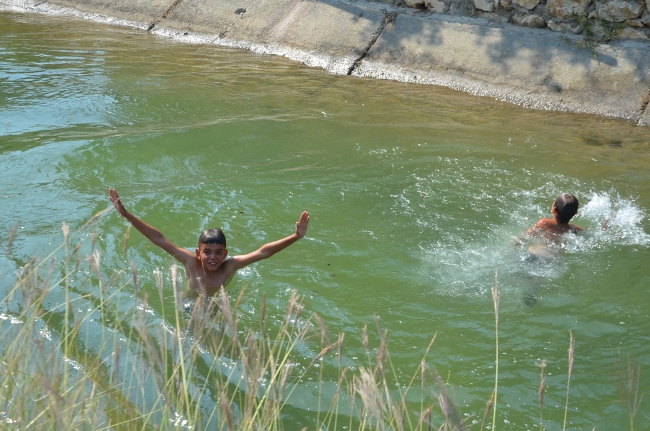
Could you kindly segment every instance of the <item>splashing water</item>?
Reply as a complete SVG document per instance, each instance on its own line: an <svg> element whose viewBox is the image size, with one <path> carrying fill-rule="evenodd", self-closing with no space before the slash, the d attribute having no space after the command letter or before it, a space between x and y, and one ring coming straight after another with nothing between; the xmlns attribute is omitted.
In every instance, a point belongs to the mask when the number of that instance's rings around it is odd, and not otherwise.
<svg viewBox="0 0 650 431"><path fill-rule="evenodd" d="M640 245L645 246L650 244L650 236L643 229L641 223L645 216L644 212L631 200L623 198L613 191L611 194L605 193L593 193L589 201L580 212L580 219L588 220L594 228L590 231L590 235L585 236L584 241L576 241L577 250L583 250L606 245Z"/></svg>
<svg viewBox="0 0 650 431"><path fill-rule="evenodd" d="M440 241L428 246L421 246L423 266L421 276L436 281L436 293L452 296L483 296L488 293L494 281L495 270L499 271L500 289L504 292L517 292L526 294L530 289L559 280L565 275L571 265L589 265L592 252L613 252L617 246L649 246L650 237L641 226L646 214L630 199L624 198L615 192L593 192L576 217L572 221L584 228L584 232L578 235L566 234L560 243L555 243L542 239L520 242L519 235L514 235L505 227L495 229L482 240L467 241L460 237L451 242ZM530 208L514 210L518 214L529 212Z"/></svg>

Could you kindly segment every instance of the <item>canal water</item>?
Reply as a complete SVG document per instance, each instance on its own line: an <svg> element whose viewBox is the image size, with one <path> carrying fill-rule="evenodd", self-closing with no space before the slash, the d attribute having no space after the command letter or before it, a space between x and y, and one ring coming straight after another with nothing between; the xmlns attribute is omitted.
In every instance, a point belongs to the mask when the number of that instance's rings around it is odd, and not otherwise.
<svg viewBox="0 0 650 431"><path fill-rule="evenodd" d="M10 254L2 257L0 288L9 289L17 271L34 256L46 257L62 240L62 222L77 230L96 213L109 208L107 189L115 186L128 209L162 231L173 242L193 251L199 233L210 226L224 229L231 255L252 251L264 243L290 235L302 210L312 214L307 237L272 258L240 271L227 288L235 296L243 292L241 322L257 322L262 294L266 297L270 322L280 322L292 291L304 298L306 312L322 315L332 334L345 333L344 363L354 369L366 363L361 331L368 324L371 345L378 346L375 315L388 335L390 355L398 378L409 381L433 336L437 335L428 359L453 391L458 407L471 429L477 429L494 385L495 325L492 292L496 273L500 293L498 430L539 430L539 363L547 360L544 423L548 430L562 429L570 331L577 341L566 429L629 430L627 411L616 388L616 363L630 356L641 369L641 390L650 388L650 233L650 131L619 119L529 110L436 87L331 75L285 59L203 44L183 44L138 30L6 10L0 13L0 240L6 244L15 225ZM104 275L128 278L131 262L139 269L141 292L157 297L156 271L168 279L173 260L133 229L125 252L126 221L113 212L103 215L93 229ZM582 206L574 222L587 232L552 246L553 258L535 257L515 241L541 217L550 217L551 202L561 191L576 194ZM319 384L306 382L297 388L284 413L285 429L316 428ZM635 419L636 429L650 428L650 397L644 399ZM175 308L171 290L168 302L151 308L151 325L165 325L159 308ZM336 384L335 361L325 362L324 388ZM50 306L65 298L54 291ZM306 362L316 353L304 350Z"/></svg>

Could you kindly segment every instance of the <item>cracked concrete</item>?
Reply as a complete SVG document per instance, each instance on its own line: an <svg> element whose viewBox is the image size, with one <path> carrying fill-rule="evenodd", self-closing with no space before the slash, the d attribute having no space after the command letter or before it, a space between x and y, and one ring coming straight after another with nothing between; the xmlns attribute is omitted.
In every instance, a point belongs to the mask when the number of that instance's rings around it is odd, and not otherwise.
<svg viewBox="0 0 650 431"><path fill-rule="evenodd" d="M46 13L59 13L150 30L154 33L195 43L210 43L247 49L257 52L279 55L338 74L439 85L481 96L485 96L531 108L588 113L632 120L639 125L650 126L650 110L647 102L650 92L650 46L648 42L630 41L586 46L579 36L492 22L484 19L420 13L413 9L361 0L50 0L0 0L0 11L3 5Z"/></svg>

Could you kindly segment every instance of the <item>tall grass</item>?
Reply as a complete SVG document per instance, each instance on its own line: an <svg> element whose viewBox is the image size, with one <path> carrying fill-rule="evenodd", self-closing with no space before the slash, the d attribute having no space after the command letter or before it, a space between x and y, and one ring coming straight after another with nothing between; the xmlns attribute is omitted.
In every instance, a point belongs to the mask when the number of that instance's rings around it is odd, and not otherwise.
<svg viewBox="0 0 650 431"><path fill-rule="evenodd" d="M390 356L388 333L375 318L373 332L364 326L361 337L366 359L355 369L343 365L345 333L332 335L323 319L314 312L308 315L298 294L290 295L283 318L269 326L265 298L258 305L259 322L245 326L241 322L245 288L234 298L223 292L212 298L202 294L187 309L173 266L168 277L158 271L155 276L155 286L142 286L136 267L110 273L102 268L101 253L95 249L95 235L90 235L89 247L76 240L94 226L102 212L74 233L63 224L63 243L44 259L35 258L23 264L14 276L1 271L11 281L0 280L0 286L7 286L0 310L0 429L77 430L153 430L164 429L259 430L286 430L285 414L299 388L317 375L318 399L315 430L464 430L472 428L429 360L436 337L431 340L414 372L403 382ZM499 295L496 277L494 291L496 359L495 384L480 427L492 412L491 430L496 429L497 405L499 347L498 342ZM637 372L628 364L627 371L620 374L631 411L636 414L640 401ZM332 377L324 375L324 362L337 367L335 394L322 393L323 382ZM573 361L573 335L571 341L564 428ZM7 254L11 259L15 230L9 236ZM130 235L125 235L124 257ZM171 296L174 307L164 306ZM540 428L543 401L540 396Z"/></svg>
<svg viewBox="0 0 650 431"><path fill-rule="evenodd" d="M634 362L628 352L624 367L617 363L615 364L616 374L616 385L622 400L626 408L631 431L634 431L634 422L644 395L639 389L641 368L638 365L635 370ZM623 361L619 353L619 360L622 364Z"/></svg>

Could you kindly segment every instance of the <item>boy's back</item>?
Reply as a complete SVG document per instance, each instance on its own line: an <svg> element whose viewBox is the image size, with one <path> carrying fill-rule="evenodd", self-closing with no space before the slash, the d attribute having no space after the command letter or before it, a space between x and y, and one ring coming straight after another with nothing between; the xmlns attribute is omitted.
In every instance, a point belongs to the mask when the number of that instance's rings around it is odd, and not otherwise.
<svg viewBox="0 0 650 431"><path fill-rule="evenodd" d="M579 226L569 223L570 219L574 217L577 212L579 205L577 198L571 194L567 193L561 193L555 200L552 205L551 210L554 218L541 218L533 227L528 229L528 235L541 235L551 240L556 240L562 235L568 233L577 233L583 230Z"/></svg>

